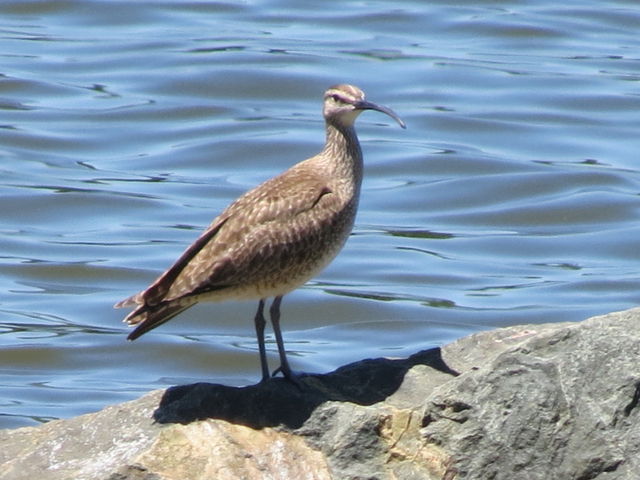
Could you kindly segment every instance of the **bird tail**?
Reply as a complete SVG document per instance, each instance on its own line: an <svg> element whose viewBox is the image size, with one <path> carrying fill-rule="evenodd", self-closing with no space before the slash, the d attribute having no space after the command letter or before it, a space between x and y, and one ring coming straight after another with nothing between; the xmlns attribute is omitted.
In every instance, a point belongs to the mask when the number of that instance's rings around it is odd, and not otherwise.
<svg viewBox="0 0 640 480"><path fill-rule="evenodd" d="M126 324L137 327L128 335L127 339L132 341L151 330L165 323L180 313L194 305L197 302L186 299L180 299L178 300L162 302L156 305L140 305L123 320ZM121 301L116 307L124 306Z"/></svg>

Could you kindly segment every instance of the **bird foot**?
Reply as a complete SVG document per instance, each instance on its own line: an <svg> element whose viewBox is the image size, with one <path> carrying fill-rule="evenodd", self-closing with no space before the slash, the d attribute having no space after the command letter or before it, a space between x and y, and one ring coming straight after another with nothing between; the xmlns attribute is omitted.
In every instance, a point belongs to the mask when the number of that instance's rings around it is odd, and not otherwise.
<svg viewBox="0 0 640 480"><path fill-rule="evenodd" d="M283 377L292 383L301 390L303 389L303 384L301 380L300 381L301 376L295 373L288 368L284 368L281 366L272 372L272 377L276 376L278 373L282 373Z"/></svg>

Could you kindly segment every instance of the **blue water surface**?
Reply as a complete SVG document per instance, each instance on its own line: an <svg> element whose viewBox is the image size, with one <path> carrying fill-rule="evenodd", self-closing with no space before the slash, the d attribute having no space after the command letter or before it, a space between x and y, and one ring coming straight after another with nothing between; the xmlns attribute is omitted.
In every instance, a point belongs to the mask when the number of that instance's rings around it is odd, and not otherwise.
<svg viewBox="0 0 640 480"><path fill-rule="evenodd" d="M639 222L640 214L640 6L634 1L410 1L210 1L4 0L0 7L0 428L14 428L93 411L154 389L198 381L245 385L261 378L252 323L255 301L200 305L134 343L126 342L125 312L112 309L113 303L143 288L175 260L182 251L231 200L263 180L318 152L324 142L321 95L329 85L345 82L361 86L372 100L390 106L408 123L404 131L386 116L367 111L357 122L367 167L356 228L342 253L316 280L284 298L283 323L291 363L296 370L322 373L367 357L403 357L480 330L523 323L574 321L640 304ZM270 360L276 366L275 342L269 337Z"/></svg>

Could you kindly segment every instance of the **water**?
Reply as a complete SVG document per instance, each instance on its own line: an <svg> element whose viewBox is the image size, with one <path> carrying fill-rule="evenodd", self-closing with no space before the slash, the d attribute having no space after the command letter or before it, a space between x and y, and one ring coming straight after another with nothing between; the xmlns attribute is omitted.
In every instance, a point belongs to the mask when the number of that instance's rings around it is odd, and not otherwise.
<svg viewBox="0 0 640 480"><path fill-rule="evenodd" d="M370 99L392 107L409 124L406 132L380 113L366 112L358 122L367 168L359 215L353 236L337 260L311 284L286 297L282 307L285 338L294 370L325 372L366 357L404 356L480 330L522 323L578 320L640 304L639 222L640 216L640 35L640 8L635 1L586 2L444 1L296 2L292 0L234 2L5 0L0 9L0 428L13 428L97 410L157 388L198 381L243 385L260 379L252 321L255 301L199 306L132 344L125 341L127 331L113 303L143 288L166 268L228 202L249 188L319 150L324 139L320 108L322 91L333 83L348 82L363 87ZM269 337L270 358L275 367L275 344Z"/></svg>

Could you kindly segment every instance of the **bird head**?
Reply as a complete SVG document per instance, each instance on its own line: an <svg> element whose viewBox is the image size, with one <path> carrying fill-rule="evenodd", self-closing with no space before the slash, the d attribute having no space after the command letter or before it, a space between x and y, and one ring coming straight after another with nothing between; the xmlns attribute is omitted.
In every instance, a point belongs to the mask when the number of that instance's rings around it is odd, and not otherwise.
<svg viewBox="0 0 640 480"><path fill-rule="evenodd" d="M347 127L352 127L359 114L366 110L375 110L386 114L396 120L402 128L406 128L405 124L398 115L389 108L366 100L364 92L360 89L352 85L345 84L341 84L330 87L325 93L324 98L323 115L327 122Z"/></svg>

